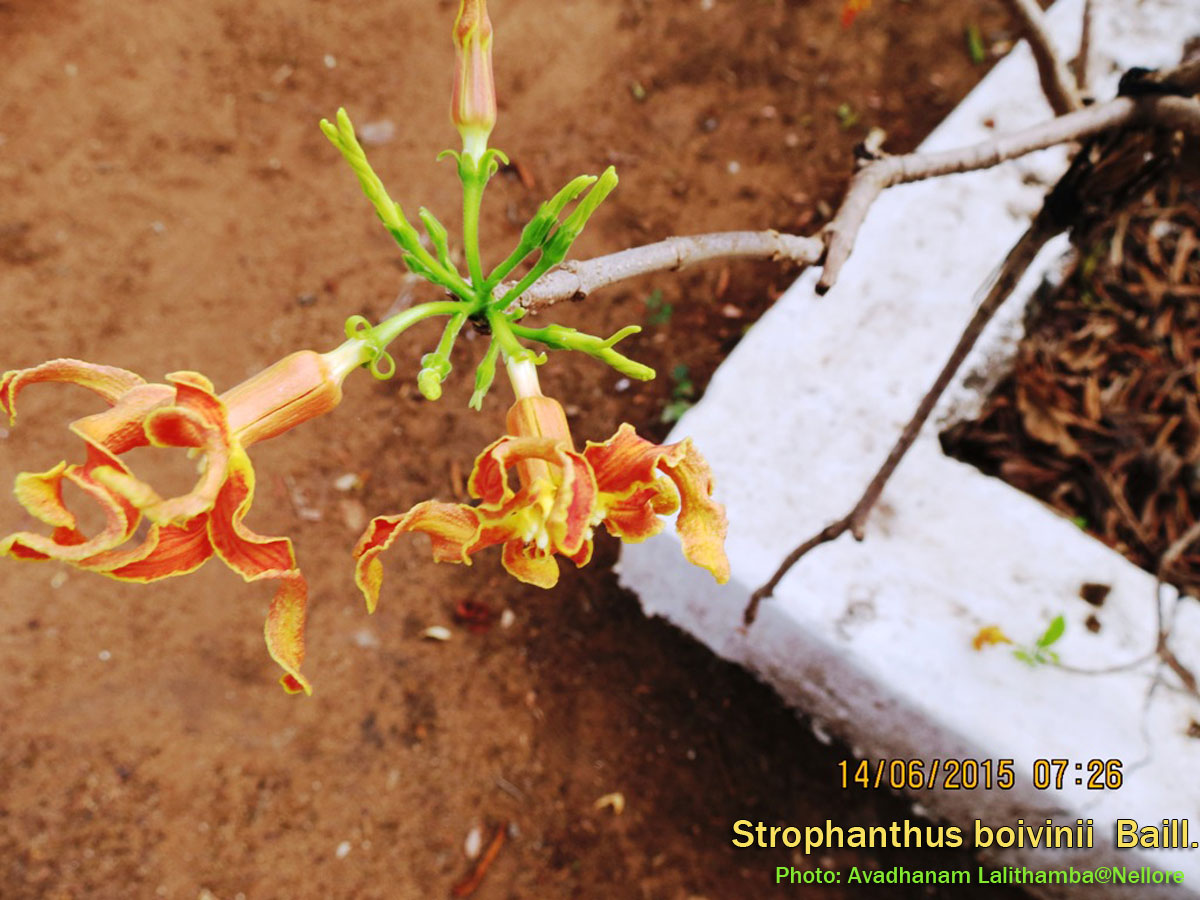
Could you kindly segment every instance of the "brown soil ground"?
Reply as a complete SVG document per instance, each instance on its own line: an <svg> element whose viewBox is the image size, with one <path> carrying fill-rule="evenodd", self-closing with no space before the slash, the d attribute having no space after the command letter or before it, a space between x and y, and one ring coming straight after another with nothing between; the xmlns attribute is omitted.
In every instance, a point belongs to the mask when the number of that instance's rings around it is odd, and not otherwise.
<svg viewBox="0 0 1200 900"><path fill-rule="evenodd" d="M733 820L871 825L912 817L901 799L839 790L835 766L849 751L821 743L764 688L663 623L646 620L609 571L617 547L602 540L593 564L546 593L513 582L490 554L469 569L431 564L423 540L393 550L380 611L369 619L351 581L349 553L367 515L399 511L428 496L457 497L474 455L501 432L506 401L499 389L480 415L465 407L479 343L459 342L456 374L436 407L417 395L412 376L438 333L429 325L395 350L400 376L387 384L356 376L336 413L255 450L260 490L249 523L262 533L291 535L312 588L307 673L317 688L311 700L283 695L260 637L269 587L245 584L216 562L188 577L138 588L50 564L0 564L0 894L7 898L442 898L472 868L462 849L468 832L511 823L511 835L475 896L482 898L856 896L849 888L774 888L775 865L973 867L965 853L843 851L815 860L784 850L737 851L730 845ZM345 104L360 125L391 120L395 134L370 152L395 197L411 210L424 203L454 228L457 182L435 153L458 140L447 122L452 2L305 2L292 0L192 3L0 1L0 370L66 355L129 368L155 381L174 369L202 370L223 389L294 349L334 347L348 314L380 318L395 304L431 296L404 277L397 252L315 122ZM844 189L853 146L873 124L887 129L891 150L910 149L983 73L966 55L964 26L979 25L988 46L1007 37L994 3L883 0L845 33L838 26L839 1L493 0L501 122L493 140L519 164L489 189L483 235L499 258L537 203L573 175L617 164L623 182L576 248L580 258L679 233L750 227L813 231ZM618 376L590 360L555 356L543 370L546 391L565 399L577 438L603 439L624 419L657 438L682 365L698 391L740 335L796 273L774 265L730 265L646 278L560 312L564 321L599 333L650 319L629 352L662 372L657 382L616 391ZM0 430L0 481L81 454L62 424L95 408L80 392L44 389L26 394L19 428ZM476 633L452 623L452 609L465 598L516 614L514 624ZM0 505L0 534L31 525L14 502ZM628 801L622 816L592 804L615 790ZM448 644L419 638L434 623L453 627ZM339 493L336 478L359 473L362 489Z"/></svg>

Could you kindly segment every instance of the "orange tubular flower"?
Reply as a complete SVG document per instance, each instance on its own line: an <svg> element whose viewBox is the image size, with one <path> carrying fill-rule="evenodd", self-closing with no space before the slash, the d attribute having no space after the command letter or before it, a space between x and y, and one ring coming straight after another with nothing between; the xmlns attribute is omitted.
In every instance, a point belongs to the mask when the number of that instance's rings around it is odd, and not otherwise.
<svg viewBox="0 0 1200 900"><path fill-rule="evenodd" d="M628 542L639 542L663 530L661 516L680 512L676 524L687 559L711 572L720 584L728 580L729 568L723 547L726 525L723 507L711 499L712 472L689 440L664 447L639 438L629 424L622 424L613 438L599 444L589 442L582 453L574 451L562 406L544 395L520 398L508 412L508 434L487 447L476 460L467 488L479 505L424 501L402 515L375 517L355 548L356 580L373 612L382 582L382 565L378 558L402 532L429 533L435 561L470 564L472 553L502 543L502 565L519 580L548 589L557 583L559 571L554 555L561 554L582 567L591 559L593 528L602 523L612 535ZM517 470L521 489L514 493L507 480L510 467Z"/></svg>
<svg viewBox="0 0 1200 900"><path fill-rule="evenodd" d="M288 693L312 691L299 669L303 658L307 587L288 539L259 536L242 523L254 496L254 473L245 448L332 409L341 400L340 382L359 360L354 346L324 355L309 351L294 353L219 397L206 377L190 371L167 375L168 384L153 384L126 370L63 358L0 376L0 407L15 421L17 395L27 386L41 382L73 383L99 394L112 408L73 422L69 428L86 442L86 462L68 465L63 461L44 473L22 473L16 478L15 495L28 512L54 529L50 535L20 531L0 540L0 554L24 560L58 560L121 580L147 582L194 571L215 554L247 581L271 580L279 583L264 627L268 652L285 671L282 682ZM164 499L131 472L119 457L132 449L146 446L187 448L205 455L199 478L188 494ZM79 530L76 517L63 503L63 482L74 484L98 503L105 514L105 526L90 538ZM143 514L151 524L143 539L134 539Z"/></svg>

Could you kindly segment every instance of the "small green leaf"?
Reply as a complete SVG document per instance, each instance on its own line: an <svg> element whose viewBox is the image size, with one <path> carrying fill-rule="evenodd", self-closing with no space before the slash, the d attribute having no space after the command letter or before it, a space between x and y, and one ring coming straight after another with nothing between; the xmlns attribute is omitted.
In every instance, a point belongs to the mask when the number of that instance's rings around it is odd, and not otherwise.
<svg viewBox="0 0 1200 900"><path fill-rule="evenodd" d="M689 368L684 364L678 364L672 369L671 377L674 383L672 394L672 399L678 401L693 398L695 394L695 386L689 376Z"/></svg>
<svg viewBox="0 0 1200 900"><path fill-rule="evenodd" d="M1064 616L1060 614L1054 618L1045 631L1037 641L1037 648L1047 648L1054 644L1062 637L1065 631L1065 621Z"/></svg>
<svg viewBox="0 0 1200 900"><path fill-rule="evenodd" d="M673 308L672 304L664 302L661 290L655 290L644 301L647 308L646 323L651 326L663 325L670 321L673 313Z"/></svg>
<svg viewBox="0 0 1200 900"><path fill-rule="evenodd" d="M838 120L839 126L842 130L848 130L854 127L860 120L860 114L847 102L842 102L836 109L835 114Z"/></svg>
<svg viewBox="0 0 1200 900"><path fill-rule="evenodd" d="M982 64L986 59L986 52L980 30L977 24L973 23L969 23L965 29L965 37L968 53L973 64Z"/></svg>

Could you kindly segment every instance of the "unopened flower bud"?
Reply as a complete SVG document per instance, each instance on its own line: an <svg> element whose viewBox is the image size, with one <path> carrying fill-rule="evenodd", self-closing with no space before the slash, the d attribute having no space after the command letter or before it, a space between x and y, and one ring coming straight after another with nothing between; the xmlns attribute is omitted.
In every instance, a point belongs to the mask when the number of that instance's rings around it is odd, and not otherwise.
<svg viewBox="0 0 1200 900"><path fill-rule="evenodd" d="M442 383L449 374L452 368L449 359L436 353L425 354L422 358L422 368L418 374L418 388L420 392L427 400L436 401L442 396Z"/></svg>
<svg viewBox="0 0 1200 900"><path fill-rule="evenodd" d="M486 0L462 0L454 28L453 36L455 47L455 74L451 111L452 120L463 138L464 152L478 162L486 148L488 137L495 126L497 111L492 63L492 26L486 10Z"/></svg>

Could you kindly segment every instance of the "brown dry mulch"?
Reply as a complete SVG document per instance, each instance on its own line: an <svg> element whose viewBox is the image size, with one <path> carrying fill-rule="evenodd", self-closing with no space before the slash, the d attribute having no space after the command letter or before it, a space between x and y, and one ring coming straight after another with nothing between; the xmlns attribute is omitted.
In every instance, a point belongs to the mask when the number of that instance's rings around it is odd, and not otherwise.
<svg viewBox="0 0 1200 900"><path fill-rule="evenodd" d="M1012 372L1001 381L977 420L957 423L941 435L946 451L1047 502L1104 542L1151 572L1200 513L1200 252L1200 179L1194 171L1174 173L1138 203L1112 218L1090 236L1060 286L1033 302ZM1200 545L1185 550L1168 575L1179 584L1200 585Z"/></svg>

